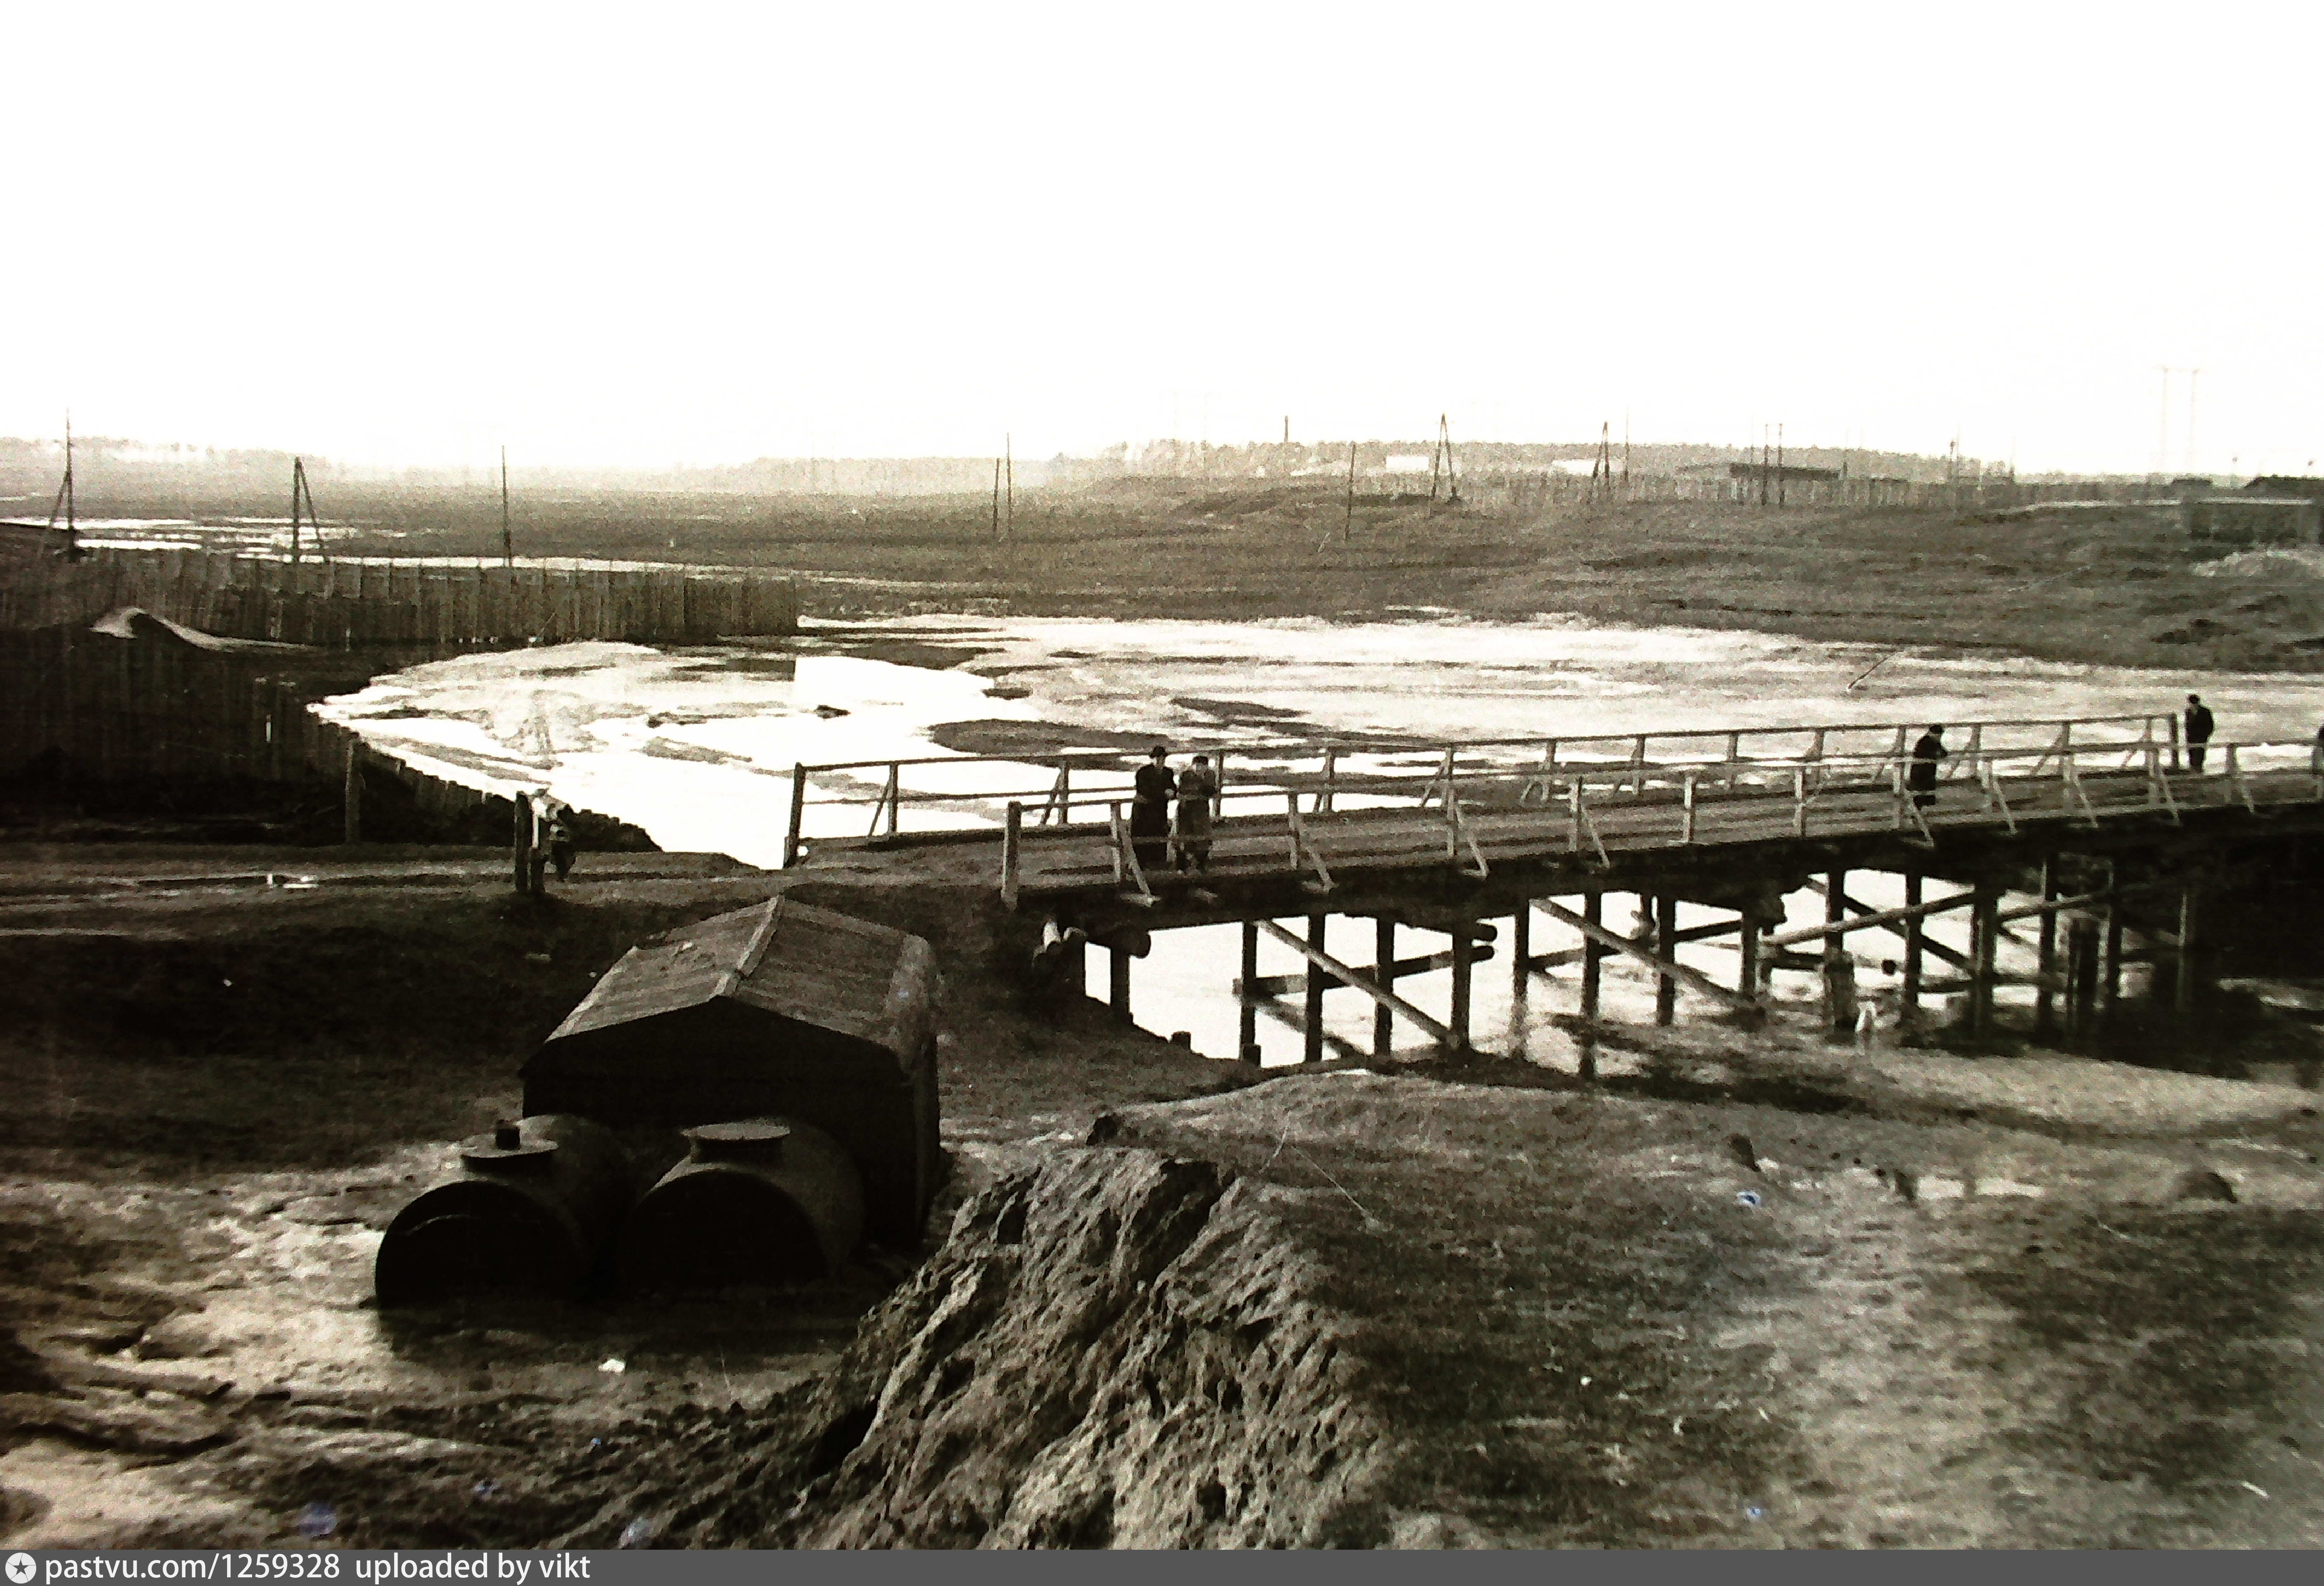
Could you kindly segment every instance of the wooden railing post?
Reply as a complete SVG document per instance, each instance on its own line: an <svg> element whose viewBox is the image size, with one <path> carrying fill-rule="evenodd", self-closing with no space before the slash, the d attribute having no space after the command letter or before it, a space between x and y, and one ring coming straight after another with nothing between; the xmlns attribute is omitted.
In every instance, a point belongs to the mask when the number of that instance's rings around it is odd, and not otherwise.
<svg viewBox="0 0 2324 1586"><path fill-rule="evenodd" d="M1683 787L1683 821L1682 845L1694 845L1697 834L1697 773L1692 770L1685 771Z"/></svg>
<svg viewBox="0 0 2324 1586"><path fill-rule="evenodd" d="M787 869L796 866L800 853L807 787L807 769L803 763L795 762L792 782L788 825L783 849L782 866Z"/></svg>

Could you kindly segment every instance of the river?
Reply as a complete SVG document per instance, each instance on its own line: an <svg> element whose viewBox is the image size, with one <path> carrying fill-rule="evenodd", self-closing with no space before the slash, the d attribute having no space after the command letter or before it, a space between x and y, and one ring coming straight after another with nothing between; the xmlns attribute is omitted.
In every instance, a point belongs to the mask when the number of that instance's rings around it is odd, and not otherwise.
<svg viewBox="0 0 2324 1586"><path fill-rule="evenodd" d="M779 863L794 766L935 755L1042 723L1103 747L1127 734L1176 744L1338 734L1428 742L1825 724L2061 717L2168 712L2199 691L2218 715L2222 740L2304 742L2324 718L2324 679L2276 674L2173 673L1824 643L1756 633L1608 627L1560 618L1508 625L1420 611L1389 622L1111 621L933 616L862 624L814 624L786 646L670 650L595 642L469 656L414 668L318 707L375 745L440 778L495 791L545 786L572 804L635 823L667 849L722 852L761 866ZM1197 1051L1231 1057L1236 1043L1234 927L1169 932L1136 970L1135 1016L1157 1032L1187 1031ZM1479 972L1474 1021L1481 1041L1563 1065L1576 1059L1547 1016L1571 998L1553 986L1518 1000L1498 965ZM1651 983L1618 959L1609 965L1608 1015L1635 1019L1651 1000ZM1327 1000L1330 1033L1368 1050L1370 1004L1347 992ZM999 819L999 808L970 802L913 813L912 825L976 825ZM1398 982L1400 992L1441 1019L1450 1000L1448 971ZM1280 1023L1261 1021L1265 1062L1296 1060L1300 1037ZM1686 961L1732 980L1732 949L1707 942L1684 949ZM864 810L816 810L809 835L862 831ZM1851 938L1874 984L1895 945L1864 932ZM1866 874L1857 895L1878 908L1902 900L1897 878ZM1262 974L1290 973L1301 960L1272 941L1262 944ZM1345 953L1369 959L1369 924L1342 921ZM1959 948L1967 926L1958 914L1932 924L1932 936ZM1438 950L1433 933L1405 931L1405 954ZM1778 975L1777 995L1807 996L1806 976ZM1556 927L1538 920L1535 949L1563 944ZM1047 773L1028 765L1018 788L1045 787ZM2005 940L2004 967L2025 956L2031 949Z"/></svg>

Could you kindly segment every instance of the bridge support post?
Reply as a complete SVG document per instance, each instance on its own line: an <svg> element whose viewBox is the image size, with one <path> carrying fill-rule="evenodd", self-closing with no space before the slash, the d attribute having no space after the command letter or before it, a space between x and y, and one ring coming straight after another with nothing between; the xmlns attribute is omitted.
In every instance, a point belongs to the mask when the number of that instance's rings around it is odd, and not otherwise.
<svg viewBox="0 0 2324 1586"><path fill-rule="evenodd" d="M2036 973L2037 982L2034 1031L2037 1037L2048 1037L2054 1033L2052 983L2055 973L2058 916L2055 908L2048 908L2040 916ZM2042 900L2046 904L2054 904L2058 897L2058 862L2055 854L2044 858L2042 869Z"/></svg>
<svg viewBox="0 0 2324 1586"><path fill-rule="evenodd" d="M2067 1029L2070 1039L2079 1040L2089 1037L2094 1022L2099 972L2099 922L2086 916L2077 916L2068 921L2067 971Z"/></svg>
<svg viewBox="0 0 2324 1586"><path fill-rule="evenodd" d="M1258 1060L1257 1003L1259 927L1256 922L1246 920L1240 927L1240 979L1242 992L1240 1000L1238 1036L1238 1056L1243 1062L1256 1065Z"/></svg>
<svg viewBox="0 0 2324 1586"><path fill-rule="evenodd" d="M2175 961L2173 1009L2181 1015L2193 1012L2196 1001L2197 982L2196 960L2199 896L2197 888L2190 884L2181 887L2179 903L2179 942Z"/></svg>
<svg viewBox="0 0 2324 1586"><path fill-rule="evenodd" d="M1595 1021L1599 1015L1600 994L1600 963L1603 954L1595 939L1585 935L1582 951L1580 1018L1586 1021ZM1591 927L1602 925L1602 893L1592 891L1584 896L1582 917Z"/></svg>
<svg viewBox="0 0 2324 1586"><path fill-rule="evenodd" d="M1991 1034L1995 969L1999 927L1997 920L1998 889L1991 881L1981 878L1974 883L1975 899L1971 907L1971 946L1969 973L1969 1031L1973 1038L1982 1039Z"/></svg>
<svg viewBox="0 0 2324 1586"><path fill-rule="evenodd" d="M1464 925L1452 935L1452 991L1449 1023L1454 1053L1464 1054L1471 1049L1471 1035L1474 942Z"/></svg>
<svg viewBox="0 0 2324 1586"><path fill-rule="evenodd" d="M1323 1009L1325 990L1333 982L1325 972L1311 959L1305 982L1303 1063L1317 1065L1323 1061L1324 1039ZM1307 924L1307 943L1317 953L1327 952L1326 932L1329 915L1310 915Z"/></svg>
<svg viewBox="0 0 2324 1586"><path fill-rule="evenodd" d="M1739 958L1737 990L1744 995L1756 999L1759 996L1760 960L1760 924L1757 916L1747 911L1738 916L1738 940Z"/></svg>
<svg viewBox="0 0 2324 1586"><path fill-rule="evenodd" d="M1131 1020L1131 954L1126 945L1109 947L1109 1006L1113 1016L1126 1022Z"/></svg>
<svg viewBox="0 0 2324 1586"><path fill-rule="evenodd" d="M1827 935L1819 945L1819 955L1821 959L1822 1013L1827 1035L1845 1036L1851 1033L1855 1017L1853 962L1844 936ZM1835 926L1845 923L1848 901L1846 869L1835 868L1827 874L1825 891L1825 925Z"/></svg>
<svg viewBox="0 0 2324 1586"><path fill-rule="evenodd" d="M1512 996L1515 1000L1522 1002L1528 995L1531 974L1530 929L1532 911L1530 899L1520 902L1511 917L1512 954Z"/></svg>
<svg viewBox="0 0 2324 1586"><path fill-rule="evenodd" d="M1397 974L1396 954L1397 924L1393 917L1383 915L1376 918L1375 979L1381 991L1392 993ZM1393 1049L1393 1010L1387 1001L1376 1001L1373 1037L1373 1050L1375 1057L1387 1058Z"/></svg>
<svg viewBox="0 0 2324 1586"><path fill-rule="evenodd" d="M1908 1035L1918 1032L1923 1019L1921 1000L1923 973L1923 917L1914 913L1905 923L1899 1020L1900 1034ZM1904 880L1905 907L1917 908L1923 901L1923 879L1920 871L1907 871Z"/></svg>
<svg viewBox="0 0 2324 1586"><path fill-rule="evenodd" d="M2116 1010L2120 997L2123 928L2118 871L2113 862L2109 862L2109 890L2104 907L2104 944L2102 967L2102 1010L2109 1018Z"/></svg>
<svg viewBox="0 0 2324 1586"><path fill-rule="evenodd" d="M1674 963L1678 899L1674 895L1665 894L1656 898L1656 949L1661 957ZM1678 988L1676 978L1665 971L1659 974L1656 990L1655 1024L1665 1027L1674 1024Z"/></svg>

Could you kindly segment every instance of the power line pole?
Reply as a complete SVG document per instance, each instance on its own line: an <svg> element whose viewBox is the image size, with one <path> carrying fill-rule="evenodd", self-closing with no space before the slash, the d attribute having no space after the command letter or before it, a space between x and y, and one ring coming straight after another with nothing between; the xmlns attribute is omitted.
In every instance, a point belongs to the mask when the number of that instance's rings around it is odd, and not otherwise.
<svg viewBox="0 0 2324 1586"><path fill-rule="evenodd" d="M1356 443L1351 440L1349 447L1349 462L1343 539L1348 547L1352 545L1352 514L1355 497L1356 470Z"/></svg>
<svg viewBox="0 0 2324 1586"><path fill-rule="evenodd" d="M1005 503L1006 511L1002 538L1013 541L1013 438L1004 433L1004 467L1006 485Z"/></svg>
<svg viewBox="0 0 2324 1586"><path fill-rule="evenodd" d="M501 521L504 567L512 567L513 563L510 509L510 499L506 446L503 444L501 450Z"/></svg>
<svg viewBox="0 0 2324 1586"><path fill-rule="evenodd" d="M66 519L66 554L67 559L77 559L78 556L77 539L77 506L74 469L74 445L69 410L65 420L65 447L63 473L60 489L48 521L48 529L54 530L60 513Z"/></svg>
<svg viewBox="0 0 2324 1586"><path fill-rule="evenodd" d="M1776 503L1779 509L1786 504L1784 469L1784 424L1779 421L1776 426Z"/></svg>
<svg viewBox="0 0 2324 1586"><path fill-rule="evenodd" d="M301 549L300 538L303 486L304 483L303 457L294 456L294 466L291 484L290 544L290 563L294 567L300 564Z"/></svg>

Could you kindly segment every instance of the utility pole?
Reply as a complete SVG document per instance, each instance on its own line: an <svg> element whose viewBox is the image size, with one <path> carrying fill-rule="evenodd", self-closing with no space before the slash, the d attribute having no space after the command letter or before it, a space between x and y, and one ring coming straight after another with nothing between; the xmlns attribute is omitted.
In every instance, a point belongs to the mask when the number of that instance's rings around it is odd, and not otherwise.
<svg viewBox="0 0 2324 1586"><path fill-rule="evenodd" d="M1005 514L1002 539L1013 541L1013 438L1004 433Z"/></svg>
<svg viewBox="0 0 2324 1586"><path fill-rule="evenodd" d="M294 456L294 467L291 484L290 543L290 563L295 568L300 560L300 520L302 508L301 493L303 483L303 458Z"/></svg>
<svg viewBox="0 0 2324 1586"><path fill-rule="evenodd" d="M1001 537L1001 498L1003 459L995 459L991 509L993 539L998 543Z"/></svg>
<svg viewBox="0 0 2324 1586"><path fill-rule="evenodd" d="M507 448L503 444L501 448L501 521L504 567L513 567L507 458Z"/></svg>
<svg viewBox="0 0 2324 1586"><path fill-rule="evenodd" d="M1763 422L1763 434L1759 465L1761 488L1759 503L1763 509L1770 505L1770 491L1771 426Z"/></svg>
<svg viewBox="0 0 2324 1586"><path fill-rule="evenodd" d="M49 518L48 526L52 531L61 512L66 521L66 541L65 555L68 559L78 559L79 554L77 540L77 507L74 470L74 446L69 410L65 419L65 451L63 474L60 490Z"/></svg>
<svg viewBox="0 0 2324 1586"><path fill-rule="evenodd" d="M1624 500L1628 500L1630 488L1631 441L1630 410L1625 410L1625 433L1622 452L1621 476L1621 493Z"/></svg>
<svg viewBox="0 0 2324 1586"><path fill-rule="evenodd" d="M1347 545L1352 546L1352 514L1355 497L1356 472L1356 443L1351 440L1349 448L1349 462L1343 539Z"/></svg>
<svg viewBox="0 0 2324 1586"><path fill-rule="evenodd" d="M1784 424L1779 421L1776 426L1776 503L1779 509L1785 504L1785 493L1784 472Z"/></svg>

